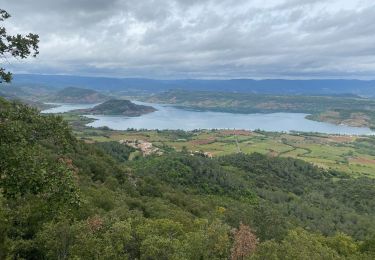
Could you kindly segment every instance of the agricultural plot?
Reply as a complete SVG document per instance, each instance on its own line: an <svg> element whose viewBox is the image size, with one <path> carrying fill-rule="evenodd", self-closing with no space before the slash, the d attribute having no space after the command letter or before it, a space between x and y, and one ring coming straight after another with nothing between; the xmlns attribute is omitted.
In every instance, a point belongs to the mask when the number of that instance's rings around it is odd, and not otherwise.
<svg viewBox="0 0 375 260"><path fill-rule="evenodd" d="M255 152L275 157L290 157L300 159L314 164L322 168L338 170L349 174L356 177L363 176L375 177L375 153L373 149L375 141L375 137L362 137L330 135L318 135L298 133L293 133L289 134L283 133L260 132L243 131L205 130L188 132L182 131L157 131L153 130L137 131L133 130L125 131L115 131L104 128L97 129L84 127L77 127L77 121L85 123L81 118L70 115L67 119L74 123L73 126L76 136L86 142L104 142L126 140L140 140L149 142L160 149L165 150L171 149L179 151L184 150L192 152L196 152L207 153L213 156L220 156L239 152L246 153L253 153Z"/></svg>

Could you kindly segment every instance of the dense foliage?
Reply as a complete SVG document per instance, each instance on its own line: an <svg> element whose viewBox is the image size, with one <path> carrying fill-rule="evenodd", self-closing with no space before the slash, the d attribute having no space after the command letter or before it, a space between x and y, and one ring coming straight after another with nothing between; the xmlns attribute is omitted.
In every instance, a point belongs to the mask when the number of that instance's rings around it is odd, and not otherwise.
<svg viewBox="0 0 375 260"><path fill-rule="evenodd" d="M20 104L8 102L0 99L0 259L229 259L372 259L375 255L375 205L373 200L375 193L375 180L366 178L354 179L337 172L320 169L300 160L267 157L259 154L246 155L238 154L212 159L171 151L161 156L151 156L128 161L132 149L117 143L89 144L77 141L66 123L59 116L42 116L35 110Z"/></svg>

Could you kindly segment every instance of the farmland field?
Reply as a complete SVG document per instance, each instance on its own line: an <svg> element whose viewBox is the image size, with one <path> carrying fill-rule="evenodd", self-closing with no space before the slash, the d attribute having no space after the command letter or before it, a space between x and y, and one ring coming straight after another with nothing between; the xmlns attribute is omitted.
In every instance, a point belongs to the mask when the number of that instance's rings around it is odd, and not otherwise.
<svg viewBox="0 0 375 260"><path fill-rule="evenodd" d="M281 133L257 131L209 130L190 131L170 130L161 131L155 130L137 130L117 131L106 128L93 128L85 127L84 124L88 122L87 118L66 114L64 116L72 125L77 137L89 143L98 142L104 142L126 140L140 140L149 142L162 150L167 150L171 149L179 151L184 150L195 152L208 153L213 156L220 156L240 152L248 154L256 152L275 157L289 157L301 159L323 168L341 171L356 177L362 176L366 176L375 178L375 152L371 152L375 138L371 136L362 137L358 136L347 136L318 134L296 133Z"/></svg>

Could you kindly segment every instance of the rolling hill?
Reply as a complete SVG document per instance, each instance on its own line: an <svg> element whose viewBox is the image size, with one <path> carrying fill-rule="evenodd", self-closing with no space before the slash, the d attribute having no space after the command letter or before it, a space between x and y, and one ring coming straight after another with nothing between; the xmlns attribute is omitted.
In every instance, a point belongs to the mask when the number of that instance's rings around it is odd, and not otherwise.
<svg viewBox="0 0 375 260"><path fill-rule="evenodd" d="M156 111L156 109L150 106L139 105L135 104L128 100L117 100L113 99L105 102L94 107L95 108L84 110L84 111L91 114L104 115L120 115L134 117L149 113Z"/></svg>
<svg viewBox="0 0 375 260"><path fill-rule="evenodd" d="M105 101L108 97L94 90L74 87L69 87L63 89L58 92L52 97L52 101L56 102L67 103L97 103Z"/></svg>

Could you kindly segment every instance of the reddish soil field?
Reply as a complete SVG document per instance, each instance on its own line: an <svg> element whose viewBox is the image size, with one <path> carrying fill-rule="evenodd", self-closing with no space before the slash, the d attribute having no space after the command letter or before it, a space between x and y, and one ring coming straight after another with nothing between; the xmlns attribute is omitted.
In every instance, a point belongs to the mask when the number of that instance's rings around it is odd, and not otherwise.
<svg viewBox="0 0 375 260"><path fill-rule="evenodd" d="M360 158L354 158L350 160L352 163L367 164L374 164L375 166L375 161L374 159Z"/></svg>
<svg viewBox="0 0 375 260"><path fill-rule="evenodd" d="M190 142L194 145L204 145L213 143L217 140L216 139L212 137L212 138L205 139L195 140L194 140Z"/></svg>
<svg viewBox="0 0 375 260"><path fill-rule="evenodd" d="M352 142L354 139L354 137L348 136L331 136L328 140L335 142L340 142L338 143L347 142Z"/></svg>
<svg viewBox="0 0 375 260"><path fill-rule="evenodd" d="M235 135L250 136L254 133L250 131L240 130L223 130L219 132L221 133L219 134L224 135Z"/></svg>

